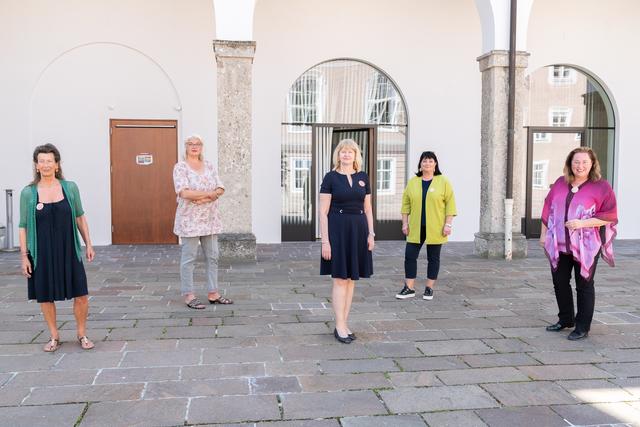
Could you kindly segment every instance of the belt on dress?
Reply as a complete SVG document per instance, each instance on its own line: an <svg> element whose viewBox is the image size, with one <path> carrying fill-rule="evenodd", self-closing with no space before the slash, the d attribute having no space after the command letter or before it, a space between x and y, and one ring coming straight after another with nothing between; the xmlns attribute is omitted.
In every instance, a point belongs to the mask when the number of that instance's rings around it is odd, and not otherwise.
<svg viewBox="0 0 640 427"><path fill-rule="evenodd" d="M351 214L360 215L365 213L362 209L346 208L331 208L330 211L331 213L344 214Z"/></svg>

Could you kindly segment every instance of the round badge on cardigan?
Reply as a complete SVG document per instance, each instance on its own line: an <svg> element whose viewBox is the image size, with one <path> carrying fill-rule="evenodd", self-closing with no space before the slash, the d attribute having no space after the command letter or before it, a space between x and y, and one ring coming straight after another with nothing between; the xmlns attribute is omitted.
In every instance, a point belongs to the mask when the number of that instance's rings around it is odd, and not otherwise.
<svg viewBox="0 0 640 427"><path fill-rule="evenodd" d="M432 188L428 191L433 192L435 192L435 190L436 189Z"/></svg>
<svg viewBox="0 0 640 427"><path fill-rule="evenodd" d="M577 193L579 189L580 188L576 186L572 186L571 191L571 192L575 194L576 193Z"/></svg>
<svg viewBox="0 0 640 427"><path fill-rule="evenodd" d="M358 182L361 187L365 187L366 184L365 183L363 180L359 180L359 182Z"/></svg>
<svg viewBox="0 0 640 427"><path fill-rule="evenodd" d="M44 208L44 204L43 203L39 203L36 205L36 209L38 210L42 210Z"/></svg>

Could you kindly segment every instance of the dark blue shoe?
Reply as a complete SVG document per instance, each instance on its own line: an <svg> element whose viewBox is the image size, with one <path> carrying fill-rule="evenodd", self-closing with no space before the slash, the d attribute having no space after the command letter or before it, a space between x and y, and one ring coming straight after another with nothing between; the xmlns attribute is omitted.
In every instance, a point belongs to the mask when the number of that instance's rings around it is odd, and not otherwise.
<svg viewBox="0 0 640 427"><path fill-rule="evenodd" d="M350 336L344 337L342 337L338 334L337 329L334 329L334 337L340 342L345 344L349 344L352 342L352 338L348 337Z"/></svg>

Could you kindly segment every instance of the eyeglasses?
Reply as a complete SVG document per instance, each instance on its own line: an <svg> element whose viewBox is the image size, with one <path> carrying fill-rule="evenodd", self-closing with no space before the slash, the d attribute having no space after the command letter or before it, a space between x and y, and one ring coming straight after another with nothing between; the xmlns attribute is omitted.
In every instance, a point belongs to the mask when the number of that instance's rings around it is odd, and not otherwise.
<svg viewBox="0 0 640 427"><path fill-rule="evenodd" d="M203 144L201 143L193 143L190 142L186 143L187 146L192 147L202 147Z"/></svg>

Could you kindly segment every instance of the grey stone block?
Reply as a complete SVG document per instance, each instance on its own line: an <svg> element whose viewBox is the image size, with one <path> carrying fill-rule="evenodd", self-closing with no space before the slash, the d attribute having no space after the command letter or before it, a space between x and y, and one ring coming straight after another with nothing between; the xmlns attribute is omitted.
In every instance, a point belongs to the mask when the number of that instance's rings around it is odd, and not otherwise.
<svg viewBox="0 0 640 427"><path fill-rule="evenodd" d="M60 361L54 368L55 369L63 370L76 369L96 369L114 367L118 366L119 363L123 356L123 353L119 352L98 352L93 350L89 352L85 351L81 353L73 353L65 354Z"/></svg>
<svg viewBox="0 0 640 427"><path fill-rule="evenodd" d="M81 424L82 427L142 426L175 426L184 424L188 401L187 399L164 399L153 401L117 402L102 402L91 404L85 415Z"/></svg>
<svg viewBox="0 0 640 427"><path fill-rule="evenodd" d="M355 359L361 358L363 359L372 357L373 354L364 346L357 344L346 345L338 343L327 345L306 345L284 346L279 348L285 361L305 360Z"/></svg>
<svg viewBox="0 0 640 427"><path fill-rule="evenodd" d="M435 341L417 344L418 349L428 356L464 355L467 354L481 354L494 353L495 351L479 340L450 340L448 341Z"/></svg>
<svg viewBox="0 0 640 427"><path fill-rule="evenodd" d="M580 380L576 381L558 381L557 384L570 393L579 401L587 403L611 403L629 401L633 401L638 398L628 391L606 380Z"/></svg>
<svg viewBox="0 0 640 427"><path fill-rule="evenodd" d="M429 372L396 372L387 374L389 378L395 387L415 387L432 386L443 385L441 381L436 377L435 373Z"/></svg>
<svg viewBox="0 0 640 427"><path fill-rule="evenodd" d="M592 365L547 365L543 366L522 366L517 368L530 377L535 380L557 380L580 379L611 378L613 375Z"/></svg>
<svg viewBox="0 0 640 427"><path fill-rule="evenodd" d="M231 348L209 349L205 349L203 355L203 364L232 363L280 361L280 353L276 347L250 347L246 348Z"/></svg>
<svg viewBox="0 0 640 427"><path fill-rule="evenodd" d="M354 373L377 372L392 372L399 371L399 369L391 359L364 359L362 360L335 360L321 361L320 365L323 372L331 374L340 373Z"/></svg>
<svg viewBox="0 0 640 427"><path fill-rule="evenodd" d="M345 427L427 427L423 419L417 415L388 415L386 416L376 416L354 417L346 417L341 419L342 426Z"/></svg>
<svg viewBox="0 0 640 427"><path fill-rule="evenodd" d="M124 368L102 369L95 379L95 384L120 383L138 383L152 381L179 380L180 367L157 367L155 368Z"/></svg>
<svg viewBox="0 0 640 427"><path fill-rule="evenodd" d="M302 386L302 390L306 392L333 391L368 389L373 389L390 388L392 385L388 379L381 373L364 373L360 374L323 375L301 376L297 377Z"/></svg>
<svg viewBox="0 0 640 427"><path fill-rule="evenodd" d="M482 387L505 406L522 406L543 405L566 404L574 404L578 402L569 393L556 384L550 382L534 381L536 382L522 383L492 384L487 384Z"/></svg>
<svg viewBox="0 0 640 427"><path fill-rule="evenodd" d="M461 369L469 367L461 359L456 356L444 356L442 357L433 357L411 358L407 358L395 359L396 361L404 371L427 371L438 370Z"/></svg>
<svg viewBox="0 0 640 427"><path fill-rule="evenodd" d="M571 405L564 405L552 406L551 409L572 425L579 425L583 426L592 425L613 425L617 426L621 423L635 423L631 425L637 425L640 420L640 411L624 403L597 403L593 404Z"/></svg>
<svg viewBox="0 0 640 427"><path fill-rule="evenodd" d="M548 408L544 407L526 407L524 408L508 408L486 409L477 411L478 415L491 427L511 427L515 426L528 427L537 427L541 426L550 427L567 427L568 425L566 421Z"/></svg>
<svg viewBox="0 0 640 427"><path fill-rule="evenodd" d="M271 395L252 395L250 396L236 396L196 398L192 399L187 418L187 422L192 424L219 423L231 423L257 421L278 420L281 418L277 400L275 396Z"/></svg>
<svg viewBox="0 0 640 427"><path fill-rule="evenodd" d="M282 377L270 377L250 378L249 383L252 394L271 394L294 393L301 392L302 390L300 384L296 376L284 376Z"/></svg>
<svg viewBox="0 0 640 427"><path fill-rule="evenodd" d="M0 410L0 425L4 426L19 427L64 427L73 426L79 418L83 411L85 406L84 404L71 404L67 405L56 405L55 410L50 406L39 406L5 407Z"/></svg>
<svg viewBox="0 0 640 427"><path fill-rule="evenodd" d="M428 413L423 414L423 417L430 427L486 427L487 425L478 417L474 411L451 411Z"/></svg>
<svg viewBox="0 0 640 427"><path fill-rule="evenodd" d="M513 367L495 367L491 368L467 369L447 371L438 371L436 375L444 384L449 385L477 384L484 383L497 383L523 381L527 381L530 379L527 376Z"/></svg>
<svg viewBox="0 0 640 427"><path fill-rule="evenodd" d="M59 371L51 371L43 372L39 371L27 372L20 372L16 374L8 384L13 387L36 387L51 386L74 385L87 385L92 383L98 371L96 370L91 370L77 369L79 370Z"/></svg>
<svg viewBox="0 0 640 427"><path fill-rule="evenodd" d="M143 397L145 400L162 399L177 397L223 396L226 395L246 395L250 393L249 383L248 379L217 379L215 380L202 380L170 381L152 382L148 383Z"/></svg>
<svg viewBox="0 0 640 427"><path fill-rule="evenodd" d="M367 415L387 414L387 411L375 394L369 391L346 391L344 392L312 393L292 394L283 395L281 398L284 412L284 418L288 419L307 418L322 418Z"/></svg>
<svg viewBox="0 0 640 427"><path fill-rule="evenodd" d="M597 367L601 368L617 377L640 377L640 362L633 362L629 363L608 363L598 364Z"/></svg>
<svg viewBox="0 0 640 427"><path fill-rule="evenodd" d="M471 355L461 356L462 360L472 367L480 368L506 366L517 366L536 365L539 363L524 353L505 353L503 354Z"/></svg>
<svg viewBox="0 0 640 427"><path fill-rule="evenodd" d="M229 364L206 365L192 366L185 366L181 368L181 380L208 379L233 378L242 377L255 377L266 376L264 363L231 363Z"/></svg>
<svg viewBox="0 0 640 427"><path fill-rule="evenodd" d="M141 367L170 366L195 365L199 364L201 357L201 350L184 350L182 351L143 351L127 352L119 367Z"/></svg>
<svg viewBox="0 0 640 427"><path fill-rule="evenodd" d="M104 401L135 400L140 399L144 384L122 384L114 385L110 384L108 385L68 386L54 387L34 388L24 403L26 405L35 405L65 403L94 402Z"/></svg>
<svg viewBox="0 0 640 427"><path fill-rule="evenodd" d="M389 391L381 391L380 395L392 413L430 412L435 411L466 409L488 408L499 406L497 402L487 393L479 387L472 385L466 385L464 386L444 386L424 388L406 388Z"/></svg>

